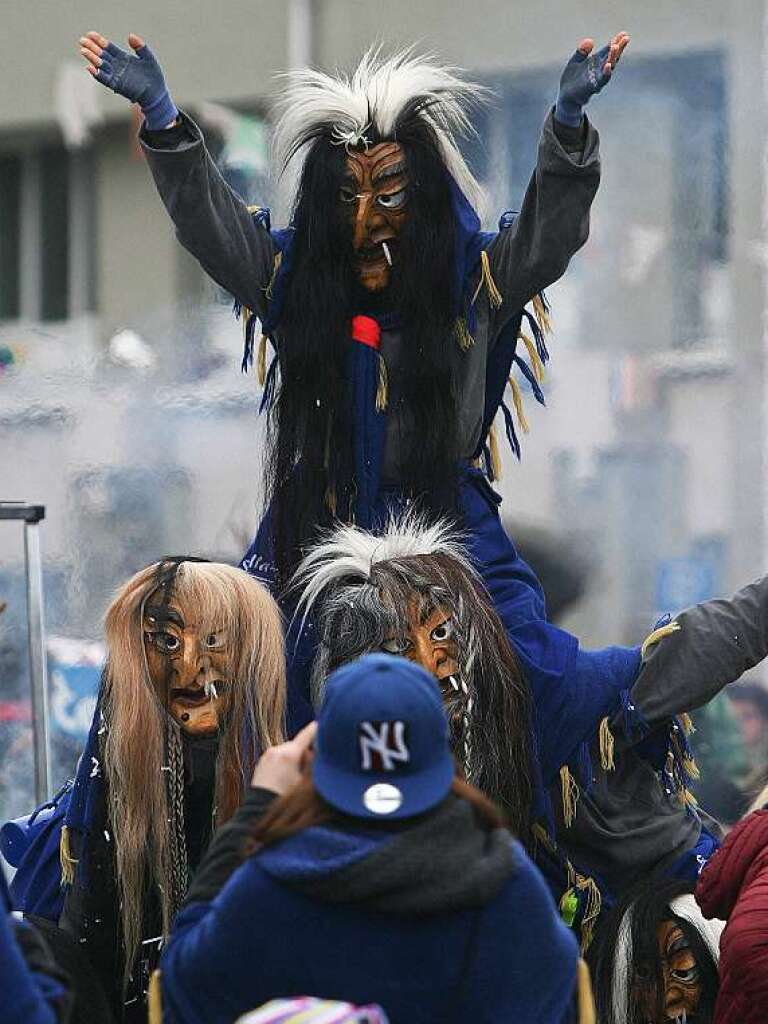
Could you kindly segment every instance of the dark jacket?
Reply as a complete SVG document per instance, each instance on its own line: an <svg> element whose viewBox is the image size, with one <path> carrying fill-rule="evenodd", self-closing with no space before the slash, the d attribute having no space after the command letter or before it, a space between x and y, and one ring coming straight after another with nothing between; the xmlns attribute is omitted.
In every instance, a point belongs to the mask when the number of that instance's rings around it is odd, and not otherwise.
<svg viewBox="0 0 768 1024"><path fill-rule="evenodd" d="M702 872L696 891L696 898L705 916L726 919L727 923L721 938L719 970L721 981L713 1024L764 1024L768 1019L768 809L754 811L735 826L722 846Z"/></svg>
<svg viewBox="0 0 768 1024"><path fill-rule="evenodd" d="M213 888L240 858L247 822L263 810L263 791L254 791L212 844L186 905L178 916L161 964L166 1021L178 1024L223 1024L274 997L303 994L382 1005L393 1024L512 1021L518 1024L560 1024L571 1019L578 952L573 937L561 921L540 876L520 846L503 830L481 831L468 804L452 796L432 812L398 826L361 823L348 818L333 826L310 828L241 862L215 897L207 890L210 874L216 875Z"/></svg>
<svg viewBox="0 0 768 1024"><path fill-rule="evenodd" d="M696 878L700 867L694 855L689 858L692 875L680 865L689 850L708 855L716 841L702 832L702 822L717 833L717 824L684 802L684 765L675 779L666 770L670 750L679 757L685 745L684 731L675 717L700 707L768 655L768 575L742 588L729 599L714 599L689 608L674 618L678 628L649 646L626 707L610 722L615 740L612 769L603 768L597 742L593 746L593 786L581 796L573 824L569 828L560 820L557 839L578 866L597 873L613 893L621 895L628 887L653 872Z"/></svg>

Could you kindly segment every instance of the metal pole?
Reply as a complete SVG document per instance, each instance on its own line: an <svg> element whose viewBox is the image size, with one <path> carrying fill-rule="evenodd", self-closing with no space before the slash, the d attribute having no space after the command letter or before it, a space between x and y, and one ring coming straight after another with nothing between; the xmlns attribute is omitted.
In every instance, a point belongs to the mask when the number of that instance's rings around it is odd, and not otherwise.
<svg viewBox="0 0 768 1024"><path fill-rule="evenodd" d="M39 532L39 524L45 516L45 506L18 503L0 502L0 520L20 520L24 522L24 533L27 592L28 641L31 688L32 724L34 747L35 790L38 803L44 802L50 795L50 756L47 670L43 612L43 587Z"/></svg>

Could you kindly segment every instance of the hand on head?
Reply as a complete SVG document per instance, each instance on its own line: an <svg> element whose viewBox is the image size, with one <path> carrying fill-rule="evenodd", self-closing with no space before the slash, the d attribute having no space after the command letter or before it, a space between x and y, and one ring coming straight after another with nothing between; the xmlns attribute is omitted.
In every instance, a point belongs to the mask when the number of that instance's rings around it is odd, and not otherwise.
<svg viewBox="0 0 768 1024"><path fill-rule="evenodd" d="M252 786L267 789L280 795L289 791L300 781L305 770L311 762L313 755L311 748L317 732L317 722L311 722L306 726L290 741L268 748L261 756L255 768L251 782Z"/></svg>

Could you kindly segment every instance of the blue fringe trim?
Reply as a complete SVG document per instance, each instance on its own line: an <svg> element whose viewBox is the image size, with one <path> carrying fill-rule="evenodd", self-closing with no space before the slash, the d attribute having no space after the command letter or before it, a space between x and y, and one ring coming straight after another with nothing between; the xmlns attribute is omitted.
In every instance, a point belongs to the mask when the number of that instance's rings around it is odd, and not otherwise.
<svg viewBox="0 0 768 1024"><path fill-rule="evenodd" d="M505 429L508 442L513 452L519 461L521 460L521 447L515 431L512 414L506 403L502 400L500 407L504 416L505 424Z"/></svg>
<svg viewBox="0 0 768 1024"><path fill-rule="evenodd" d="M543 363L549 362L550 355L545 342L544 334L535 316L527 308L523 308L523 315L527 320L536 345L537 351ZM539 294L546 312L549 313L549 306L543 292Z"/></svg>
<svg viewBox="0 0 768 1024"><path fill-rule="evenodd" d="M266 376L259 411L260 413L272 407L274 401L276 386L276 380L278 365L278 358L276 353L271 360Z"/></svg>
<svg viewBox="0 0 768 1024"><path fill-rule="evenodd" d="M525 361L519 355L515 354L514 361L530 385L535 398L541 405L545 405L545 398L540 386L533 372Z"/></svg>

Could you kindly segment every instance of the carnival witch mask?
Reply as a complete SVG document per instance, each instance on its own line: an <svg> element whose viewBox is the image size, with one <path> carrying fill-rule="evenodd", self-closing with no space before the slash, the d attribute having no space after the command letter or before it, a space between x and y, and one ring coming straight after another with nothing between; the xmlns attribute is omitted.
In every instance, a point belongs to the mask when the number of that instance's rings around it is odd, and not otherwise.
<svg viewBox="0 0 768 1024"><path fill-rule="evenodd" d="M358 150L349 150L346 162L346 173L339 192L339 200L351 223L356 272L363 287L374 292L387 288L390 277L390 271L398 250L398 240L407 215L408 183L405 152L400 144L395 142L385 142Z"/></svg>
<svg viewBox="0 0 768 1024"><path fill-rule="evenodd" d="M527 836L532 791L529 742L529 695L506 632L462 546L446 522L431 523L413 514L389 523L383 535L377 536L352 527L338 527L307 553L295 577L295 588L300 589L299 614L314 615L319 644L312 674L315 702L321 701L324 682L332 670L369 652L380 651L405 657L423 666L439 681L451 730L452 748L468 780L504 807L518 835Z"/></svg>
<svg viewBox="0 0 768 1024"><path fill-rule="evenodd" d="M161 587L150 596L144 608L143 631L148 670L155 691L183 732L195 736L218 732L220 717L226 714L230 696L230 681L233 661L229 636L222 623L207 621L202 607L195 607L191 599L167 598L167 587Z"/></svg>

